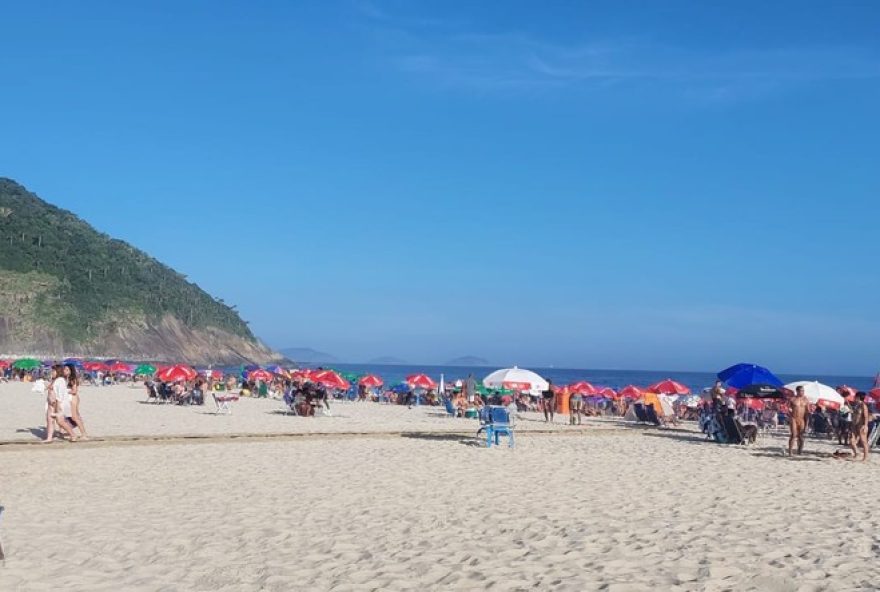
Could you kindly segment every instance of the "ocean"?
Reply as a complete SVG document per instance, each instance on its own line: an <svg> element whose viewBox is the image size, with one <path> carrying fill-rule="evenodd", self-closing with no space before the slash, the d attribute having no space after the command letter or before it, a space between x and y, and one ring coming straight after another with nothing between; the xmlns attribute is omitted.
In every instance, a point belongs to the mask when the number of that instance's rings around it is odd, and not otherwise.
<svg viewBox="0 0 880 592"><path fill-rule="evenodd" d="M716 374L705 372L618 370L545 368L527 368L558 384L568 384L583 380L588 381L596 386L609 386L616 389L632 384L643 387L668 378L687 385L694 392L713 385ZM359 374L376 374L384 380L386 385L393 385L403 381L407 375L419 373L426 374L437 381L442 373L447 382L465 378L472 373L476 379L481 380L498 367L471 367L451 366L403 365L347 364L338 363L325 366L344 372ZM802 380L817 380L822 383L834 387L845 384L863 390L871 389L874 377L811 375L794 375L780 374L779 378L786 383Z"/></svg>

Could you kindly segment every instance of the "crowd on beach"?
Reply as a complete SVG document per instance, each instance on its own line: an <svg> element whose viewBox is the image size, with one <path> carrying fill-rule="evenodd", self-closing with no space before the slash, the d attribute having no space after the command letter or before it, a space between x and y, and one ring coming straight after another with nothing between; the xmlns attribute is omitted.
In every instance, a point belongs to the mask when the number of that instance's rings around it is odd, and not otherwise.
<svg viewBox="0 0 880 592"><path fill-rule="evenodd" d="M332 415L331 401L370 402L411 407L419 405L442 406L450 417L479 418L487 406L507 406L512 416L529 412L542 414L546 422L555 424L558 413L566 417L569 425L581 425L584 417L624 418L659 425L676 425L683 421L695 421L708 438L721 443L754 442L756 435L789 425L789 454L802 453L805 435L837 440L838 445L848 447L855 457L861 449L863 461L874 442L868 440L880 423L875 417L880 390L868 394L845 386L838 387L842 403L832 405L808 402L801 386L781 399L784 389L775 391L773 396L747 396L720 380L697 396L685 386L668 379L643 389L632 385L619 389L596 387L585 381L558 387L548 380L541 389L502 386L490 389L472 375L439 385L424 374L409 376L406 381L388 388L377 375L345 376L333 370L321 368L288 370L278 367L244 367L238 372L223 372L209 368L198 371L186 365L162 366L90 363L67 359L64 364L43 364L25 370L0 362L0 379L34 382L34 390L46 394L46 428L44 442L51 442L59 433L74 441L88 437L81 413L80 388L83 384L99 386L143 381L148 402L201 406L213 398L218 405L244 397L270 398L282 401L286 409L298 416Z"/></svg>

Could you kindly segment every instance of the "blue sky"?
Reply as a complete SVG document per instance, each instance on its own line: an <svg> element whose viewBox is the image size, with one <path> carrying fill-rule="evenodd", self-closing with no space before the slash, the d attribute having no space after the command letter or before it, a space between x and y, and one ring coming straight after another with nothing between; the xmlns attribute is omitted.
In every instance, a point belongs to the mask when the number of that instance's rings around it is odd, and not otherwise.
<svg viewBox="0 0 880 592"><path fill-rule="evenodd" d="M258 335L273 346L310 346L355 361L388 354L424 364L472 353L494 362L578 367L712 370L742 360L761 362L779 371L868 374L880 369L880 279L877 272L880 181L880 6L874 3L788 2L429 2L373 0L330 2L3 2L4 33L0 40L0 175L12 177L44 197L158 257L239 309Z"/></svg>

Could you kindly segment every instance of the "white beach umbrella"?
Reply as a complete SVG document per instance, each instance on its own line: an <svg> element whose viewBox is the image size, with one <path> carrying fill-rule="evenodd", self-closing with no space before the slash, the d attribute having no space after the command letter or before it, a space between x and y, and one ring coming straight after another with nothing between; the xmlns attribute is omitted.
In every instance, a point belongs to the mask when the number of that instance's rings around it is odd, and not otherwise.
<svg viewBox="0 0 880 592"><path fill-rule="evenodd" d="M831 387L816 381L797 381L785 385L785 388L795 391L797 387L802 386L807 399L811 404L816 405L820 404L826 407L835 409L840 407L844 401L843 397L834 389Z"/></svg>
<svg viewBox="0 0 880 592"><path fill-rule="evenodd" d="M533 395L540 395L542 391L546 391L549 387L549 383L537 373L514 366L513 368L500 369L491 373L483 379L483 385L488 388L501 389L508 389L527 392Z"/></svg>

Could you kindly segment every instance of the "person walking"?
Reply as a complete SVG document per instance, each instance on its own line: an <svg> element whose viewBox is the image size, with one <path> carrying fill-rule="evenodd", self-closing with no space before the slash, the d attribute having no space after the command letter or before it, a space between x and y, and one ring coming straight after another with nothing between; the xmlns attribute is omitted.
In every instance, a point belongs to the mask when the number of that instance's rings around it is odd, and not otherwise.
<svg viewBox="0 0 880 592"><path fill-rule="evenodd" d="M81 414L80 409L81 398L79 390L79 379L75 368L72 364L64 365L63 371L63 375L67 383L68 393L70 400L70 416L68 421L74 427L78 428L80 432L80 439L88 440L88 437Z"/></svg>
<svg viewBox="0 0 880 592"><path fill-rule="evenodd" d="M59 364L52 367L50 383L47 389L46 420L46 435L42 442L47 443L54 441L56 424L66 433L71 441L75 442L77 438L72 428L65 418L70 414L70 403L66 381L63 375L63 370Z"/></svg>
<svg viewBox="0 0 880 592"><path fill-rule="evenodd" d="M853 460L858 454L857 448L861 445L863 453L861 461L867 461L869 452L868 437L868 426L871 416L869 409L865 401L866 393L860 391L856 395L856 399L853 405L852 413L851 434L849 444L853 452Z"/></svg>

